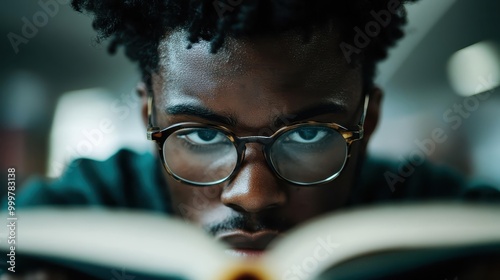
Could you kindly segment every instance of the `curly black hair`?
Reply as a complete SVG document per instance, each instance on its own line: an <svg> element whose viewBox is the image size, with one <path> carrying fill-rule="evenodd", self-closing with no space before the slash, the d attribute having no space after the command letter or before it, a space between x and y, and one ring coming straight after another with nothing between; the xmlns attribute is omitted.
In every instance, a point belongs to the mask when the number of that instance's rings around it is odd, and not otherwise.
<svg viewBox="0 0 500 280"><path fill-rule="evenodd" d="M417 0L212 0L72 0L72 6L76 11L94 14L93 28L98 31L97 42L110 38L109 52L114 54L119 46L124 46L126 56L133 61L138 61L144 80L149 86L151 73L157 70L159 59L158 47L161 40L173 30L183 29L187 31L190 46L202 39L211 43L211 51L215 53L222 47L227 36L236 38L246 36L272 35L295 29L303 29L304 43L310 38L313 28L327 24L334 18L341 22L341 35L345 43L354 47L355 27L364 30L368 23L375 20L373 13L388 9L388 5L398 4L398 11L392 14L389 23L380 29L367 46L356 51L356 58L351 64L362 65L365 85L371 85L374 78L376 63L386 57L388 48L404 35L402 29L406 21L405 3Z"/></svg>

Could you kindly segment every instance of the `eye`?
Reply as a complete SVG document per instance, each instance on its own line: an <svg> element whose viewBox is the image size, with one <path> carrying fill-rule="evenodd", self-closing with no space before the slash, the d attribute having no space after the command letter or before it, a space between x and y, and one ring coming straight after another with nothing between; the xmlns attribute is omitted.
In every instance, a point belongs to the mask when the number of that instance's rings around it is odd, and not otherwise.
<svg viewBox="0 0 500 280"><path fill-rule="evenodd" d="M179 136L181 138L183 138L189 142L194 145L211 145L223 143L228 141L226 137L223 133L214 130L206 129L196 129Z"/></svg>
<svg viewBox="0 0 500 280"><path fill-rule="evenodd" d="M327 131L321 128L313 127L311 128L299 128L294 131L288 135L289 140L294 142L303 144L319 142L320 141L327 135Z"/></svg>

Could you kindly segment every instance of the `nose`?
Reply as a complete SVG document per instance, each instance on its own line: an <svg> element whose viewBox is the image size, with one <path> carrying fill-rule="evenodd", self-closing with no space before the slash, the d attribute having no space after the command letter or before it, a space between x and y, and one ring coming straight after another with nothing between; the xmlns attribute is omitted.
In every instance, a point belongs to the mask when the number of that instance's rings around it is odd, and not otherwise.
<svg viewBox="0 0 500 280"><path fill-rule="evenodd" d="M261 151L261 147L257 144L248 144L245 154L245 159L238 173L224 188L221 195L221 200L223 204L239 212L256 213L273 208L277 208L286 204L287 196L285 188L277 177L269 167Z"/></svg>

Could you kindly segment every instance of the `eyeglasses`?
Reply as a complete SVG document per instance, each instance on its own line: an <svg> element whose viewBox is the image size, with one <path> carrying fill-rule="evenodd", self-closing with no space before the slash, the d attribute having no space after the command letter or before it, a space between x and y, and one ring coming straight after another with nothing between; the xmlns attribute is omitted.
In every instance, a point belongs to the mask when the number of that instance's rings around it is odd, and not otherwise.
<svg viewBox="0 0 500 280"><path fill-rule="evenodd" d="M149 127L147 133L147 138L157 143L161 160L168 174L178 181L196 186L207 186L219 184L234 177L238 172L244 160L247 143L262 143L264 156L271 170L280 178L290 183L305 186L320 184L332 181L339 176L350 156L350 147L353 142L362 139L364 122L369 101L369 96L365 95L363 112L357 130L350 130L336 123L327 123L312 121L301 122L280 128L272 136L252 136L238 137L230 130L224 126L191 122L180 123L161 129L152 125L152 96L148 101Z"/></svg>

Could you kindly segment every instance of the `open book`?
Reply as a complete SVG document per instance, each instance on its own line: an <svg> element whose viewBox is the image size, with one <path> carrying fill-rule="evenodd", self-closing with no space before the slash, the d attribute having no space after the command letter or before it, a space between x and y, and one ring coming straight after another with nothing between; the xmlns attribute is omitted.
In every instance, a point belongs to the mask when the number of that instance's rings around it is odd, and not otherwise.
<svg viewBox="0 0 500 280"><path fill-rule="evenodd" d="M169 279L247 280L274 279L474 279L480 274L481 279L500 279L500 205L438 204L388 205L333 213L310 222L287 233L282 239L275 241L267 253L262 257L251 261L232 257L225 253L225 247L198 229L184 221L155 214L125 210L113 210L78 208L39 208L17 212L14 233L15 245L8 243L8 237L13 234L9 225L1 230L0 248L3 256L2 269L7 273L13 273L12 265L16 274L38 267L61 267L69 269L84 278L114 280Z"/></svg>

